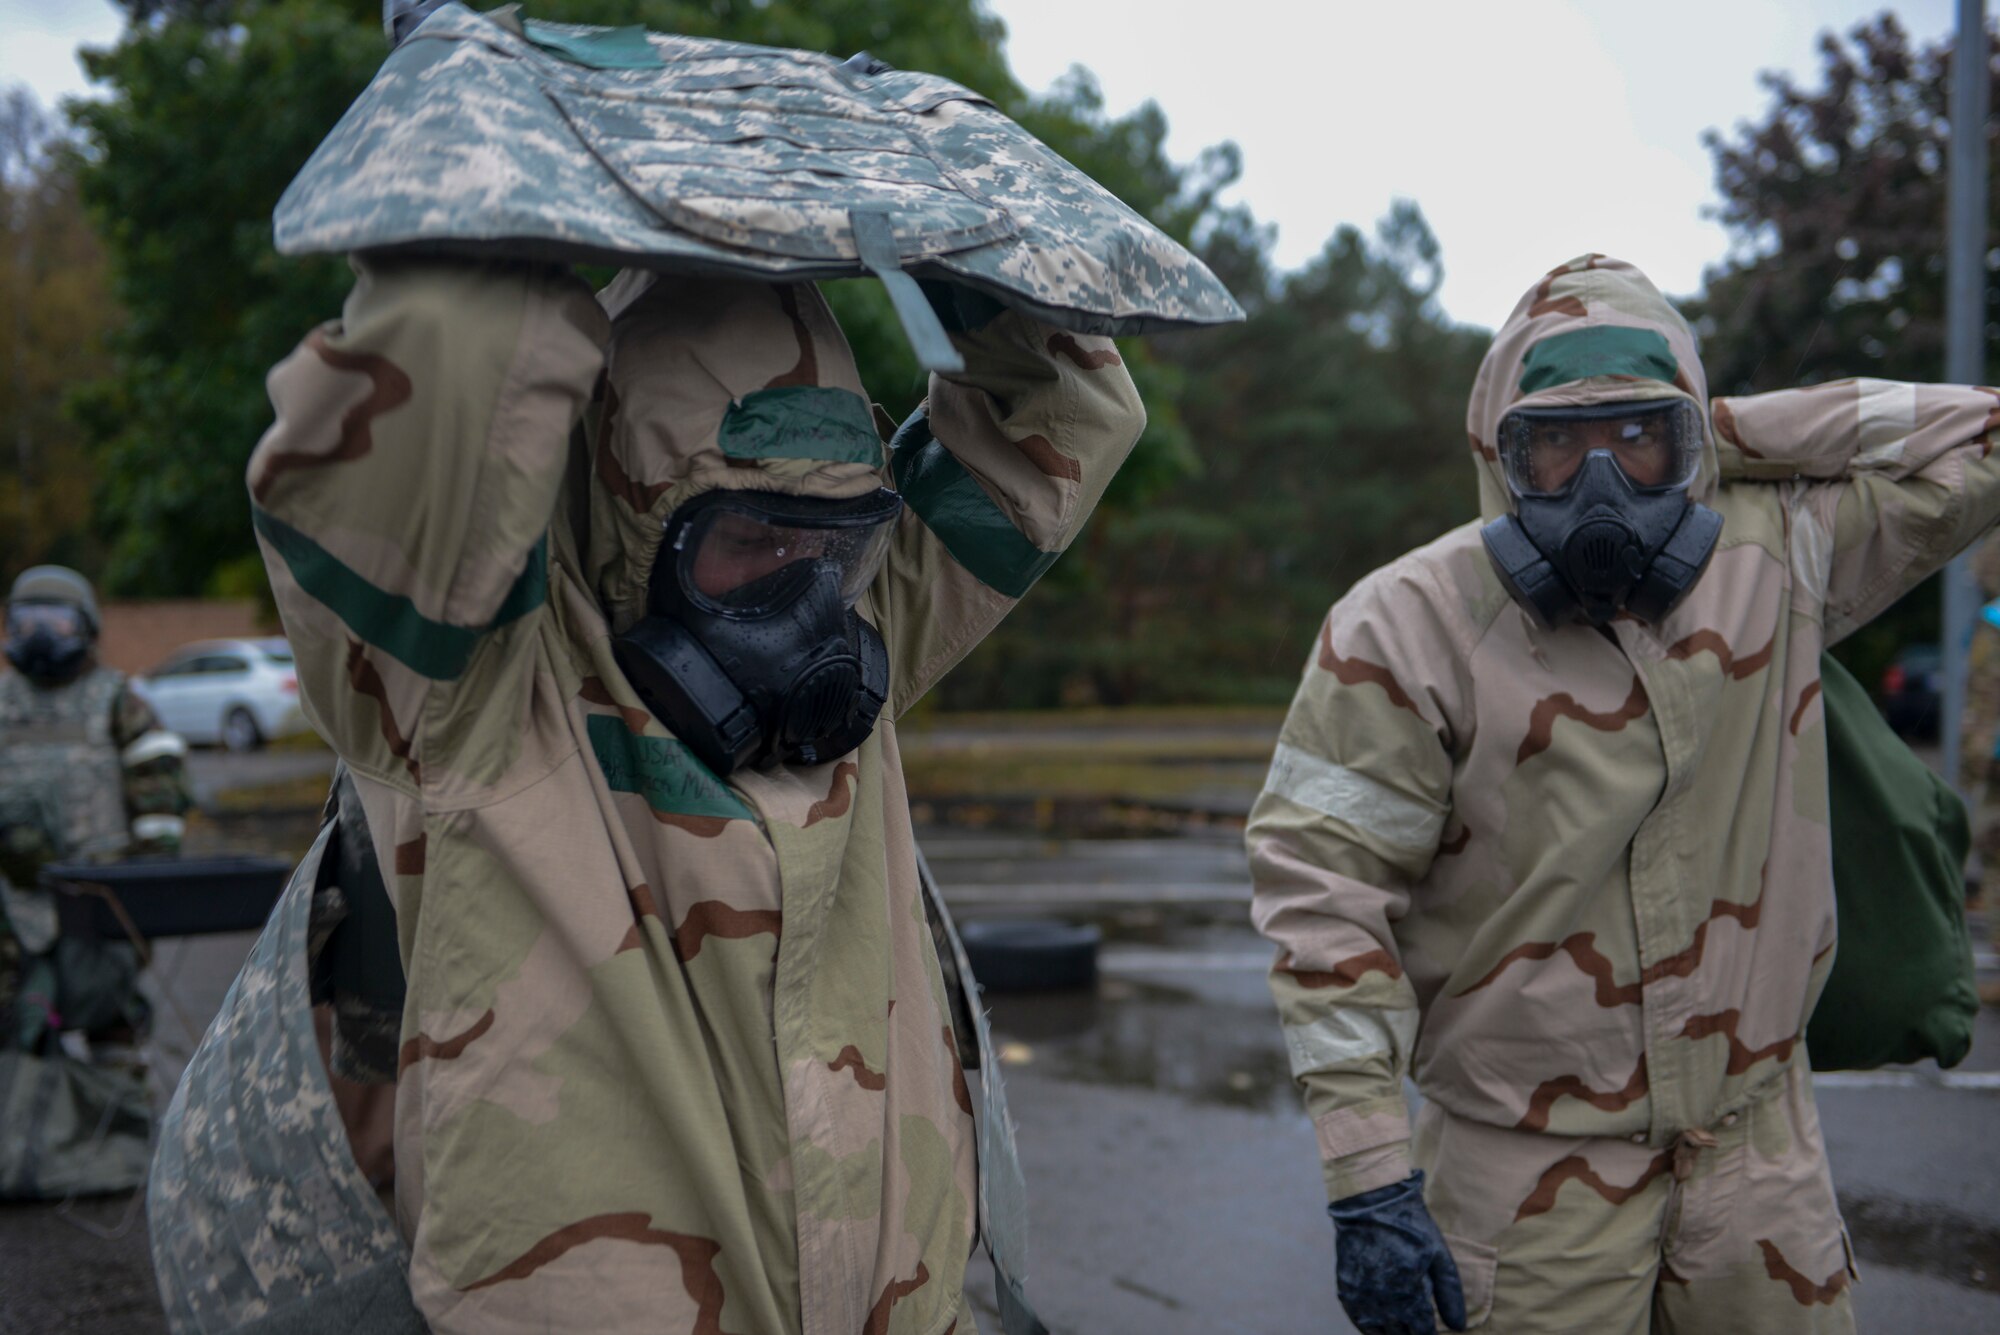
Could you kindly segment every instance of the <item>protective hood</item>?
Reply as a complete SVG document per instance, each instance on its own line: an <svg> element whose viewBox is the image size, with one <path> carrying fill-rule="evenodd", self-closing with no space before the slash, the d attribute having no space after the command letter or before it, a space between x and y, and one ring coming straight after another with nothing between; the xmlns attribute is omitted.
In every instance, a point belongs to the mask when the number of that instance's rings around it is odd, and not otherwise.
<svg viewBox="0 0 2000 1335"><path fill-rule="evenodd" d="M644 612L647 585L670 514L696 496L719 489L764 490L799 496L851 499L882 486L886 447L845 338L819 290L812 283L770 283L626 271L599 296L613 321L612 341L591 438L587 533L574 546L614 633L628 629ZM571 503L560 513L574 516L583 508Z"/></svg>
<svg viewBox="0 0 2000 1335"><path fill-rule="evenodd" d="M1467 430L1479 477L1481 516L1488 521L1511 512L1512 506L1494 446L1502 418L1517 407L1555 407L1674 397L1689 398L1702 414L1705 440L1700 468L1688 492L1697 503L1712 499L1719 475L1714 425L1709 416L1706 382L1691 329L1642 271L1622 261L1592 253L1556 267L1524 294L1494 338L1480 368L1468 405Z"/></svg>

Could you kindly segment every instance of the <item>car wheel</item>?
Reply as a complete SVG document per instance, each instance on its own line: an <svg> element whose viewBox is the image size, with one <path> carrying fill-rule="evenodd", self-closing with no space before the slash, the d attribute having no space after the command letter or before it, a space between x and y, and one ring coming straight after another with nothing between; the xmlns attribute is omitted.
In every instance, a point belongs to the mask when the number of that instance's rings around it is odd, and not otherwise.
<svg viewBox="0 0 2000 1335"><path fill-rule="evenodd" d="M263 744L263 737L254 715L246 708L239 706L228 711L224 718L221 730L221 739L225 747L232 752L248 752L256 749Z"/></svg>
<svg viewBox="0 0 2000 1335"><path fill-rule="evenodd" d="M964 923L959 932L977 984L984 990L999 992L1087 988L1094 985L1101 932L1097 927L1043 919L1014 919Z"/></svg>

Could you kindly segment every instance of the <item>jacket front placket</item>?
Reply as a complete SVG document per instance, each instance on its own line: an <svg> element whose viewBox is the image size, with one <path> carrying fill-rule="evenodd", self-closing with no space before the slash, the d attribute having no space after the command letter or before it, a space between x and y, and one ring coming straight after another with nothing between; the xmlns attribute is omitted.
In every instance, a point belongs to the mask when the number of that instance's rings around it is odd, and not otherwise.
<svg viewBox="0 0 2000 1335"><path fill-rule="evenodd" d="M1702 1124L1695 1091L1703 1087L1697 1067L1701 1054L1698 1045L1682 1036L1698 1009L1696 977L1655 968L1687 946L1697 924L1691 850L1702 832L1694 828L1691 797L1702 727L1687 660L1669 659L1659 638L1648 628L1624 620L1613 625L1620 647L1643 683L1667 775L1658 802L1633 836L1627 876L1639 950L1640 998L1651 1117L1649 1143L1664 1147L1684 1130Z"/></svg>
<svg viewBox="0 0 2000 1335"><path fill-rule="evenodd" d="M842 1145L828 1082L833 1074L825 1063L813 1060L818 1019L814 1000L823 967L822 931L838 892L848 818L824 820L808 828L767 817L764 825L779 865L783 928L774 983L773 1009L777 1059L781 1075L791 1149L803 1335L836 1335L858 1327L869 1306L865 1288L874 1257L856 1247L857 1231L842 1226L855 1209L841 1156L800 1152L809 1147L827 1149ZM879 742L872 736L862 747L862 775L871 772L864 761Z"/></svg>
<svg viewBox="0 0 2000 1335"><path fill-rule="evenodd" d="M114 670L98 667L73 681L56 687L36 687L19 673L9 673L0 687L0 754L6 754L8 771L0 777L0 788L20 782L55 794L65 858L100 859L117 856L129 843L123 769L112 722L125 679Z"/></svg>

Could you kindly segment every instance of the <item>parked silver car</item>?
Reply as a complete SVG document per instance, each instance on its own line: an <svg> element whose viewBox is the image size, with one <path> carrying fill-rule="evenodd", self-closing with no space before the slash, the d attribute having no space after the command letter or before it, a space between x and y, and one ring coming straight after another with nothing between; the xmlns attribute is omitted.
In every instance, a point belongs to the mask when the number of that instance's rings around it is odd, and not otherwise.
<svg viewBox="0 0 2000 1335"><path fill-rule="evenodd" d="M299 705L293 654L284 638L204 641L184 646L158 667L133 682L164 725L192 742L218 743L236 752L254 749L266 741L310 730Z"/></svg>

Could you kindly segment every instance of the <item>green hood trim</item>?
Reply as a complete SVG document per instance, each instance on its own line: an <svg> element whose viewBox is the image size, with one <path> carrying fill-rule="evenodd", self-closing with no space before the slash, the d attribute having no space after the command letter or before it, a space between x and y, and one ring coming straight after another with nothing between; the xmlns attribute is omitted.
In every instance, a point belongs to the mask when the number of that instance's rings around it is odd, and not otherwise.
<svg viewBox="0 0 2000 1335"><path fill-rule="evenodd" d="M1021 598L1061 554L1039 550L1009 519L962 463L933 438L926 415L918 413L898 433L890 462L899 492L960 565L987 586L1010 598Z"/></svg>
<svg viewBox="0 0 2000 1335"><path fill-rule="evenodd" d="M823 386L790 386L753 391L730 405L718 433L719 447L729 457L751 459L794 458L880 466L883 450L869 403L850 390Z"/></svg>
<svg viewBox="0 0 2000 1335"><path fill-rule="evenodd" d="M1518 389L1523 396L1596 376L1625 376L1673 384L1681 368L1666 338L1656 330L1614 325L1594 325L1554 335L1533 345L1524 362Z"/></svg>
<svg viewBox="0 0 2000 1335"><path fill-rule="evenodd" d="M480 637L538 609L546 600L548 584L548 549L546 536L538 543L492 621L482 628L456 626L424 616L406 596L385 592L309 537L259 507L252 506L253 527L283 559L292 576L308 594L332 610L363 642L378 647L421 676L440 681L454 680L462 674Z"/></svg>
<svg viewBox="0 0 2000 1335"><path fill-rule="evenodd" d="M609 787L614 791L641 795L656 813L726 819L753 819L750 809L677 739L634 735L622 720L604 715L590 715L587 720L588 738Z"/></svg>

